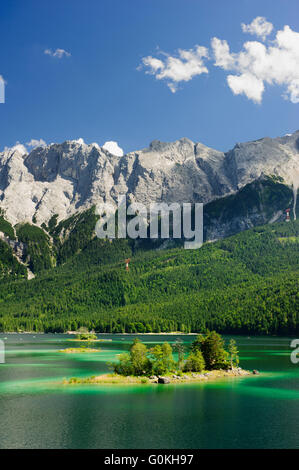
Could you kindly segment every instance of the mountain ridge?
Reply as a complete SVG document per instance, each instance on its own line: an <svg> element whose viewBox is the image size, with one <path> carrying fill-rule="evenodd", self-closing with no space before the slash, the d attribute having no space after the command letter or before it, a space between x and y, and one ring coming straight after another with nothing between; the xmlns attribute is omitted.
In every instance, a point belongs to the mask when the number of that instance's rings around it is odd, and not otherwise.
<svg viewBox="0 0 299 470"><path fill-rule="evenodd" d="M94 205L105 202L115 205L119 194L128 193L129 200L148 204L152 202L198 202L209 203L219 198L235 193L248 184L265 175L273 175L283 178L286 185L294 188L294 196L299 184L299 130L292 134L272 139L268 137L254 141L236 144L232 150L222 152L184 138L166 144L155 139L147 148L116 157L97 144L86 144L81 141L66 141L61 144L51 144L44 147L37 147L28 153L19 145L0 153L0 208L5 211L6 217L12 224L36 221L39 226L49 221L53 215L58 214L58 220L66 219L79 211L84 211Z"/></svg>

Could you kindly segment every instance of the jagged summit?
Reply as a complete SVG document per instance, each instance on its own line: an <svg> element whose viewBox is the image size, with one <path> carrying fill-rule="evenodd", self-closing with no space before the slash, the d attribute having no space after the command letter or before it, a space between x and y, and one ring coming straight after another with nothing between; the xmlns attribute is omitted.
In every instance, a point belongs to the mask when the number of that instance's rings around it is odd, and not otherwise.
<svg viewBox="0 0 299 470"><path fill-rule="evenodd" d="M225 153L191 141L187 137L168 144L155 139L147 149L131 152L123 156L116 156L96 143L86 144L81 140L68 140L60 144L55 143L37 148L28 153L21 144L0 153L0 207L5 210L7 219L14 223L36 220L38 224L48 221L55 213L61 220L80 210L87 209L92 205L104 202L115 204L119 193L128 193L130 199L143 203L158 202L207 202L234 192L263 175L277 175L283 177L286 183L297 188L299 183L299 130L294 133L273 139L267 138L245 143L239 143L231 150Z"/></svg>

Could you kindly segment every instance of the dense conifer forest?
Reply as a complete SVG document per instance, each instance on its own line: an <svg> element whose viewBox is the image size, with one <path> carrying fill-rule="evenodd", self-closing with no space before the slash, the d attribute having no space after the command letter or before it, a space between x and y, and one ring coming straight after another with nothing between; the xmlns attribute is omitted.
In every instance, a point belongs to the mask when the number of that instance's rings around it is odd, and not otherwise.
<svg viewBox="0 0 299 470"><path fill-rule="evenodd" d="M204 332L211 329L223 333L266 334L294 334L298 332L299 318L299 221L271 224L251 229L215 243L205 243L200 250L185 250L179 246L161 250L156 243L127 240L98 240L93 231L96 219L95 210L91 209L58 224L55 215L43 229L28 224L16 227L16 235L27 247L27 254L24 260L36 275L35 279L27 281L24 266L18 263L11 250L4 242L0 243L0 264L2 275L0 286L0 331L64 332L84 327L97 332L118 333L129 332L134 333L179 331L186 332ZM125 268L124 259L131 257L129 273Z"/></svg>

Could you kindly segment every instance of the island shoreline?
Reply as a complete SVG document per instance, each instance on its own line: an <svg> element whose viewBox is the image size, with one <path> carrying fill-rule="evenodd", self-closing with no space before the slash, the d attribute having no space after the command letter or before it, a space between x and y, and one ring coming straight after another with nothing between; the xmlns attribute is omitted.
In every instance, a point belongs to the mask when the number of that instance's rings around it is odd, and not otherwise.
<svg viewBox="0 0 299 470"><path fill-rule="evenodd" d="M98 376L86 377L85 378L73 377L69 379L65 379L63 382L64 385L72 386L79 385L166 385L176 385L206 383L227 378L234 378L255 377L260 376L260 373L256 373L256 371L250 371L239 368L231 370L219 370L205 371L201 373L191 373L180 376L174 374L163 376L159 376L152 378L144 376L124 376L117 374L103 374ZM168 379L164 383L158 379Z"/></svg>

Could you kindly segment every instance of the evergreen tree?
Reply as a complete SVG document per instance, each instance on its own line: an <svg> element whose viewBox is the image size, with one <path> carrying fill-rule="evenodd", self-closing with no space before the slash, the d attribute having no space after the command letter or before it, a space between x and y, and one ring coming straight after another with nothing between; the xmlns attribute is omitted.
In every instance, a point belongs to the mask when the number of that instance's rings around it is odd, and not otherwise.
<svg viewBox="0 0 299 470"><path fill-rule="evenodd" d="M194 341L193 343L192 341L191 350L194 354L195 353L199 351L201 351L203 337L202 335L198 335Z"/></svg>
<svg viewBox="0 0 299 470"><path fill-rule="evenodd" d="M228 355L224 348L224 341L220 335L214 331L207 334L201 341L201 350L207 369L211 370L214 369L218 369L227 367L228 361Z"/></svg>
<svg viewBox="0 0 299 470"><path fill-rule="evenodd" d="M183 364L184 358L184 351L185 349L183 340L179 338L180 339L177 339L173 345L173 350L177 352L178 354L178 368L181 369Z"/></svg>
<svg viewBox="0 0 299 470"><path fill-rule="evenodd" d="M238 352L236 341L233 339L231 339L229 343L228 350L230 357L231 370L235 366L237 367L239 364L239 350Z"/></svg>

